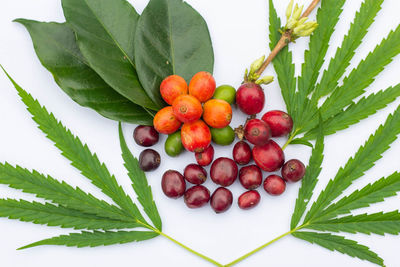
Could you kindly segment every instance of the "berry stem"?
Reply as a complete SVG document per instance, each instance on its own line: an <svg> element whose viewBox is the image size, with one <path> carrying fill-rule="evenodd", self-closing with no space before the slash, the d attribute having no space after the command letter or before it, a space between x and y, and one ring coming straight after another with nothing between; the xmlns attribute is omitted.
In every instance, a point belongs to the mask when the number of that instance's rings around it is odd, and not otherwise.
<svg viewBox="0 0 400 267"><path fill-rule="evenodd" d="M279 240L287 236L292 234L297 231L307 226L308 224L309 223L305 224L304 224L285 233L268 242L253 250L237 259L223 266L224 267L229 267L235 265L240 262L246 259L256 253L260 251L274 243Z"/></svg>
<svg viewBox="0 0 400 267"><path fill-rule="evenodd" d="M292 40L292 31L287 31L283 33L281 38L262 65L255 73L256 74L260 76L265 70L268 66L283 48L287 46ZM313 0L312 2L302 15L301 18L308 17L318 4L321 0Z"/></svg>
<svg viewBox="0 0 400 267"><path fill-rule="evenodd" d="M162 236L179 246L183 248L193 254L216 266L220 267L224 267L225 266L212 259L194 250L180 242L170 236L155 228L151 226L146 223L140 222L142 221L137 221L138 223L143 225L145 228L149 229Z"/></svg>

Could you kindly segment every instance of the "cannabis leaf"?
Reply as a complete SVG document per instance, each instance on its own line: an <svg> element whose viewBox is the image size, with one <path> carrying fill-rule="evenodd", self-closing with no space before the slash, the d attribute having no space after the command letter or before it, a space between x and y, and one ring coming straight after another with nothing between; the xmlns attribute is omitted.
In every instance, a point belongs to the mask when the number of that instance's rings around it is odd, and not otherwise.
<svg viewBox="0 0 400 267"><path fill-rule="evenodd" d="M77 169L106 195L110 197L116 205L100 200L78 188L73 188L65 182L60 182L49 176L42 175L35 171L29 171L20 167L13 167L7 163L0 165L0 183L8 185L13 188L22 190L27 193L31 193L52 203L29 202L24 200L0 199L0 216L51 226L59 226L67 228L93 230L74 233L40 241L22 248L27 248L42 245L63 245L80 247L106 245L146 240L157 236L161 233L146 222L136 205L117 182L114 176L110 174L105 165L100 162L95 154L66 128L36 100L13 80L4 69L3 69L32 115L33 120L38 124L39 128L61 151L63 156L70 160L73 166ZM144 174L137 166L137 161L127 150L125 142L121 137L124 156L130 161L126 164L129 170L135 170L129 175L135 184L134 188L140 194L139 198L150 218L154 221L157 228L161 229L161 221L151 194L151 190L147 184ZM146 228L151 231L111 231L113 230L135 228L137 227ZM137 181L134 175L138 175Z"/></svg>
<svg viewBox="0 0 400 267"><path fill-rule="evenodd" d="M290 54L286 48L275 58L273 62L288 112L293 117L294 127L287 143L305 144L309 145L308 141L316 138L318 130L318 113L322 115L324 135L328 135L344 129L370 116L394 101L399 95L399 89L397 85L362 98L356 102L355 99L363 95L379 73L391 62L394 57L400 53L400 25L394 30L363 60L350 73L347 77L343 77L354 55L381 8L383 0L364 0L352 23L348 32L344 37L341 46L337 48L335 56L330 60L328 68L320 76L320 69L325 59L330 40L340 16L345 1L327 0L323 1L317 15L317 21L319 26L311 36L309 48L305 53L305 61L302 67L302 72L298 79L297 89L294 74L294 68ZM271 50L280 38L279 31L281 24L273 5L272 0L270 0L270 44ZM320 100L324 96L328 96L325 100ZM343 78L343 83L338 83Z"/></svg>

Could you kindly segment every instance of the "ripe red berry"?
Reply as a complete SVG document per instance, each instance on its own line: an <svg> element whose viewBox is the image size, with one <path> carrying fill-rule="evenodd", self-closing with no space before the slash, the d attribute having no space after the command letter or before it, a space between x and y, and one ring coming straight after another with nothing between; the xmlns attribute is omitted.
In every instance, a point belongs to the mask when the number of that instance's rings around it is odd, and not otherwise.
<svg viewBox="0 0 400 267"><path fill-rule="evenodd" d="M281 171L283 179L287 181L288 182L296 182L300 180L304 177L305 173L305 168L304 164L300 161L296 159L294 159L287 161L283 166L283 167Z"/></svg>
<svg viewBox="0 0 400 267"><path fill-rule="evenodd" d="M186 205L190 208L194 209L195 208L199 208L205 205L209 202L210 198L210 194L209 190L205 187L201 185L196 185L187 190L184 195L184 201Z"/></svg>
<svg viewBox="0 0 400 267"><path fill-rule="evenodd" d="M260 85L253 83L246 83L241 85L238 90L236 94L236 102L241 111L249 115L254 115L261 112L264 106L265 102L265 95Z"/></svg>
<svg viewBox="0 0 400 267"><path fill-rule="evenodd" d="M251 143L255 145L261 146L265 144L269 141L271 136L271 132L269 127L267 123L261 120L257 119L251 119L245 124L244 133L245 138Z"/></svg>
<svg viewBox="0 0 400 267"><path fill-rule="evenodd" d="M238 204L239 208L246 210L254 207L257 206L260 201L261 196L260 195L257 190L250 190L252 191L248 191L239 196L238 200Z"/></svg>
<svg viewBox="0 0 400 267"><path fill-rule="evenodd" d="M254 189L260 186L262 182L262 173L259 167L255 165L249 165L251 166L246 166L241 168L239 172L239 180L243 187L250 190Z"/></svg>
<svg viewBox="0 0 400 267"><path fill-rule="evenodd" d="M269 126L273 137L278 137L287 135L292 131L293 125L293 121L291 117L286 113L282 111L277 110L273 110L266 113L262 118L262 120L266 122Z"/></svg>
<svg viewBox="0 0 400 267"><path fill-rule="evenodd" d="M145 147L149 147L157 143L159 139L159 134L155 129L155 128L151 126L140 125L135 128L133 135L135 142L139 145Z"/></svg>
<svg viewBox="0 0 400 267"><path fill-rule="evenodd" d="M281 168L284 163L284 154L282 150L278 144L272 140L271 139L268 143L262 146L255 146L252 151L253 158L257 165L263 170L269 172L273 172Z"/></svg>
<svg viewBox="0 0 400 267"><path fill-rule="evenodd" d="M206 181L207 177L207 173L205 169L199 165L195 164L189 164L184 170L184 176L186 180L190 183L195 184L197 185L202 184Z"/></svg>
<svg viewBox="0 0 400 267"><path fill-rule="evenodd" d="M210 176L214 183L218 184L225 187L230 185L233 184L237 177L238 173L238 168L235 162L231 159L223 157L216 159L213 163L210 170Z"/></svg>
<svg viewBox="0 0 400 267"><path fill-rule="evenodd" d="M210 145L202 152L197 152L196 151L195 156L197 163L201 166L208 166L213 161L214 155L214 149L212 145Z"/></svg>
<svg viewBox="0 0 400 267"><path fill-rule="evenodd" d="M286 183L280 176L276 175L269 175L265 180L263 186L265 191L270 194L273 195L280 195L285 191L286 187Z"/></svg>
<svg viewBox="0 0 400 267"><path fill-rule="evenodd" d="M162 189L163 191L166 196L172 198L178 198L184 195L186 189L186 185L183 175L178 172L174 170L167 170L162 177L162 183L161 181Z"/></svg>
<svg viewBox="0 0 400 267"><path fill-rule="evenodd" d="M244 141L240 141L236 143L233 149L233 158L237 164L241 165L245 165L249 163L252 157L252 154L250 146Z"/></svg>
<svg viewBox="0 0 400 267"><path fill-rule="evenodd" d="M227 189L223 187L219 187L219 188L215 190L211 197L210 203L213 210L217 213L221 213L227 211L231 206L233 202L233 196L230 190Z"/></svg>
<svg viewBox="0 0 400 267"><path fill-rule="evenodd" d="M152 149L146 149L142 151L139 156L139 165L142 170L146 172L151 171L152 171L158 168L161 162L161 158L159 153L156 151Z"/></svg>

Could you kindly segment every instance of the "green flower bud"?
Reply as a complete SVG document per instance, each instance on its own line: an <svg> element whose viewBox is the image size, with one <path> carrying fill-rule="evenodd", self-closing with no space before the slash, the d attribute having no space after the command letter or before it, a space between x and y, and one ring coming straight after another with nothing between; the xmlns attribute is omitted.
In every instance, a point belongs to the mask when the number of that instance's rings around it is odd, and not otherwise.
<svg viewBox="0 0 400 267"><path fill-rule="evenodd" d="M287 23L286 25L286 29L290 29L290 30L294 28L296 26L297 22L298 21L292 18L290 18Z"/></svg>
<svg viewBox="0 0 400 267"><path fill-rule="evenodd" d="M273 76L265 76L263 77L255 82L257 83L255 84L265 84L265 85L269 84L273 82L274 78Z"/></svg>
<svg viewBox="0 0 400 267"><path fill-rule="evenodd" d="M303 25L300 25L294 28L293 33L296 35L300 35L298 34L306 29L306 27L303 23Z"/></svg>
<svg viewBox="0 0 400 267"><path fill-rule="evenodd" d="M301 26L299 25L305 24L305 23L308 18L309 17L303 17L305 18L301 18L297 23L296 26Z"/></svg>
<svg viewBox="0 0 400 267"><path fill-rule="evenodd" d="M294 3L294 0L291 0L287 8L286 13L286 17L288 21L290 17L291 17Z"/></svg>
<svg viewBox="0 0 400 267"><path fill-rule="evenodd" d="M302 13L303 9L304 6L299 7L297 3L296 6L293 12L292 18L297 21L298 20L299 20Z"/></svg>
<svg viewBox="0 0 400 267"><path fill-rule="evenodd" d="M250 71L250 75L251 75L257 71L262 65L265 59L265 56L262 56L262 57L258 59L251 64Z"/></svg>

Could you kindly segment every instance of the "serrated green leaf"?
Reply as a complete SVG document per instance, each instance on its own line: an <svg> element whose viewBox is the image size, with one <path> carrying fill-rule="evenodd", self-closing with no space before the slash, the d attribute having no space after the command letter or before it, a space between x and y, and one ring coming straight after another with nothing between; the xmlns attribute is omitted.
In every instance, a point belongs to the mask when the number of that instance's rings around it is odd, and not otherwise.
<svg viewBox="0 0 400 267"><path fill-rule="evenodd" d="M339 215L350 213L350 211L361 208L368 207L372 204L384 201L385 198L395 196L400 190L400 173L397 172L386 178L382 178L374 183L373 184L369 184L362 189L354 191L353 193L348 196L346 196L326 208L318 219L318 221L325 220L335 217Z"/></svg>
<svg viewBox="0 0 400 267"><path fill-rule="evenodd" d="M295 67L293 63L292 56L292 52L289 51L287 46L274 58L273 62L274 68L277 74L279 83L284 101L285 101L287 110L294 120L296 122L295 113L296 115L295 109L297 108L294 102L294 95L296 91ZM278 16L272 0L269 0L269 23L270 41L269 46L272 51L275 46L281 37L281 33L278 31L282 28L281 21Z"/></svg>
<svg viewBox="0 0 400 267"><path fill-rule="evenodd" d="M50 226L59 226L63 228L84 229L92 230L101 229L106 230L132 228L137 227L137 223L119 221L84 213L77 210L66 208L62 206L58 206L48 203L29 202L24 200L4 199L0 199L0 217L6 217L10 219L15 219L26 222L32 222L36 224L40 224Z"/></svg>
<svg viewBox="0 0 400 267"><path fill-rule="evenodd" d="M121 149L125 167L128 171L128 175L132 182L132 186L138 197L138 199L144 209L144 210L153 223L156 228L161 231L162 227L162 222L158 210L154 201L152 192L151 188L148 183L145 173L140 169L138 160L134 157L127 146L126 142L123 135L121 123L119 123L119 136Z"/></svg>
<svg viewBox="0 0 400 267"><path fill-rule="evenodd" d="M321 67L324 62L325 56L329 46L329 42L340 16L345 0L326 0L321 2L321 6L317 13L317 19L318 27L310 37L309 49L305 51L305 60L302 66L302 74L298 80L298 94L296 94L296 103L299 107L296 117L298 118L298 127L302 128L302 124L307 122L307 118L312 111L314 109L304 108L312 103L306 103L307 96L315 89L315 85L317 81Z"/></svg>
<svg viewBox="0 0 400 267"><path fill-rule="evenodd" d="M292 216L291 223L291 229L294 229L298 224L305 211L310 200L313 194L314 189L318 181L318 177L322 169L321 167L324 156L323 154L324 146L324 138L323 133L322 122L319 127L319 132L318 137L307 167L305 175L302 180L302 182L296 202L294 212Z"/></svg>
<svg viewBox="0 0 400 267"><path fill-rule="evenodd" d="M79 188L74 188L64 182L60 182L49 176L45 176L35 171L31 172L18 166L14 168L7 163L5 164L0 164L0 184L8 185L12 188L19 189L26 193L35 194L37 197L45 199L66 207L72 209L78 210L90 214L94 214L100 217L107 217L111 219L128 221L129 222L136 222L132 218L125 214L121 209L102 200L97 199L93 195L85 193Z"/></svg>
<svg viewBox="0 0 400 267"><path fill-rule="evenodd" d="M383 260L375 253L365 246L360 244L355 241L347 239L343 237L327 233L305 232L296 232L291 234L297 238L302 239L309 242L313 244L317 244L323 247L332 251L337 251L350 256L358 258L362 260L366 260L381 266L384 266Z"/></svg>
<svg viewBox="0 0 400 267"><path fill-rule="evenodd" d="M68 235L63 235L56 237L51 238L36 242L23 247L19 248L19 250L24 249L45 245L62 245L70 247L76 247L80 248L85 247L89 247L106 246L116 244L122 244L126 243L142 241L151 239L158 236L158 234L154 232L146 231L119 231L115 232L109 231L104 232L96 231L90 232L84 231L80 233L72 233Z"/></svg>
<svg viewBox="0 0 400 267"><path fill-rule="evenodd" d="M145 223L145 221L137 207L132 201L130 197L124 192L122 188L117 182L114 176L110 174L106 166L99 161L96 154L92 154L88 147L82 143L78 137L76 137L67 129L50 113L36 100L28 93L24 90L9 76L7 72L3 69L6 74L18 92L18 93L32 115L32 119L37 123L40 130L47 135L48 139L52 140L61 151L63 156L71 161L71 165L78 169L86 177L105 194L109 196L117 204L131 216Z"/></svg>
<svg viewBox="0 0 400 267"><path fill-rule="evenodd" d="M209 31L206 23L199 13L187 3L181 0L151 0L144 10L139 20L135 40L135 59L140 80L146 90L151 92L155 92L159 95L159 87L163 79L168 76L174 74L179 75L189 82L196 72L204 71L213 72L214 56Z"/></svg>
<svg viewBox="0 0 400 267"><path fill-rule="evenodd" d="M293 139L290 143L291 144L298 144L308 146L312 148L313 148L312 142L311 144L309 141L308 141L304 139L300 138L295 138L297 139Z"/></svg>
<svg viewBox="0 0 400 267"><path fill-rule="evenodd" d="M342 86L333 91L332 95L328 97L321 107L320 110L324 120L336 115L342 111L347 106L351 104L353 99L365 93L365 89L373 82L375 78L384 68L387 65L391 62L394 57L400 53L400 25L393 31L391 31L389 35L363 60L359 64L344 80Z"/></svg>
<svg viewBox="0 0 400 267"><path fill-rule="evenodd" d="M95 72L90 68L88 63L83 57L77 45L74 32L64 23L48 23L22 19L14 20L20 23L26 27L30 34L33 42L36 53L43 66L51 72L56 82L64 92L80 105L91 108L103 116L110 119L115 120L141 124L152 125L153 118L147 111L116 92Z"/></svg>
<svg viewBox="0 0 400 267"><path fill-rule="evenodd" d="M378 93L369 95L368 97L363 97L356 103L353 102L348 108L335 116L330 118L324 122L324 135L328 135L336 133L336 132L347 128L351 125L355 124L368 117L374 114L379 110L385 108L389 104L396 100L400 95L400 84L393 87L389 87L388 89L380 91ZM315 128L307 133L301 138L305 140L311 140L316 138L316 132L317 128Z"/></svg>
<svg viewBox="0 0 400 267"><path fill-rule="evenodd" d="M83 55L89 63L91 68L95 70L107 83L119 93L136 104L150 109L157 110L165 106L158 92L143 89L140 83L136 72L134 60L134 39L137 23L139 16L133 7L125 0L62 0L62 4L65 18L76 34L78 45Z"/></svg>
<svg viewBox="0 0 400 267"><path fill-rule="evenodd" d="M381 212L372 214L363 214L355 216L352 215L336 219L318 222L311 224L307 228L316 230L336 232L360 233L369 234L373 233L380 235L388 234L397 235L400 233L400 214L397 210L392 212L386 213Z"/></svg>
<svg viewBox="0 0 400 267"><path fill-rule="evenodd" d="M317 86L313 98L317 100L333 91L338 86L338 82L345 72L350 63L351 60L355 54L355 50L359 47L364 37L367 33L377 14L380 11L383 0L365 0L362 4L354 19L346 36L345 36L341 45L336 51L335 56L330 61L328 69L324 71L321 81Z"/></svg>
<svg viewBox="0 0 400 267"><path fill-rule="evenodd" d="M309 212L306 217L305 222L318 218L318 217L325 212L323 210L357 179L365 174L363 173L373 167L376 161L380 159L383 152L390 148L390 144L397 139L397 136L400 132L400 105L392 115L389 115L384 125L381 125L377 130L358 151L352 159L351 157L344 167L340 168L334 179L329 181L328 185L321 193L318 198L313 204Z"/></svg>

